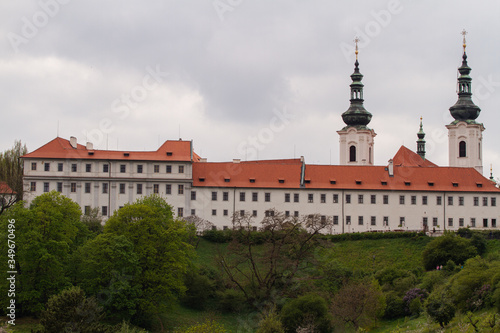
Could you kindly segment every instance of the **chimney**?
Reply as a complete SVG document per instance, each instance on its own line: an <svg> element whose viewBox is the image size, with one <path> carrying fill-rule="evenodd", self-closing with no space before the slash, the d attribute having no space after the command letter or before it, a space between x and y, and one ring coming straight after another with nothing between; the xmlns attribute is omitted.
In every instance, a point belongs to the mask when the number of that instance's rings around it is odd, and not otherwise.
<svg viewBox="0 0 500 333"><path fill-rule="evenodd" d="M93 143L89 142L87 142L86 145L86 149L89 150L93 150Z"/></svg>
<svg viewBox="0 0 500 333"><path fill-rule="evenodd" d="M72 148L76 149L77 147L77 138L72 136L70 138L70 144Z"/></svg>
<svg viewBox="0 0 500 333"><path fill-rule="evenodd" d="M393 161L391 158L389 161L389 164L387 169L390 177L393 177L394 175L394 170Z"/></svg>
<svg viewBox="0 0 500 333"><path fill-rule="evenodd" d="M202 163L206 163L207 162L207 158L200 158L200 161L198 162Z"/></svg>
<svg viewBox="0 0 500 333"><path fill-rule="evenodd" d="M240 163L241 161L241 159L233 159L233 163Z"/></svg>

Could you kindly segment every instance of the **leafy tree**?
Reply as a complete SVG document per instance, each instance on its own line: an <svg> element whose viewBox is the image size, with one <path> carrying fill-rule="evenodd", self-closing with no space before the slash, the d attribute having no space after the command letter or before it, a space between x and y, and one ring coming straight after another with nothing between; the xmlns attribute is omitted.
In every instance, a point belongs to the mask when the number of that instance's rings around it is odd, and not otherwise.
<svg viewBox="0 0 500 333"><path fill-rule="evenodd" d="M183 304L190 307L195 309L202 310L206 307L209 298L213 296L215 292L215 283L208 276L204 274L194 267L192 267L187 273L185 277L185 285L187 289L185 294L182 296L181 300Z"/></svg>
<svg viewBox="0 0 500 333"><path fill-rule="evenodd" d="M450 260L459 265L464 263L468 259L477 255L477 249L471 244L470 240L459 237L452 233L446 233L446 234L435 239L426 245L422 255L425 269L430 270L435 269L437 266L446 264Z"/></svg>
<svg viewBox="0 0 500 333"><path fill-rule="evenodd" d="M60 294L52 296L47 303L45 310L41 311L40 322L44 328L43 332L51 333L56 332L70 332L93 333L108 332L108 329L100 323L103 318L102 308L98 306L97 301L93 298L86 298L84 292L78 287L73 287L63 290Z"/></svg>
<svg viewBox="0 0 500 333"><path fill-rule="evenodd" d="M89 241L76 251L72 259L73 265L73 282L81 287L87 294L96 296L97 300L109 316L124 319L130 319L136 312L138 303L141 298L141 289L137 279L141 272L138 256L134 251L132 243L123 235L101 234L94 239Z"/></svg>
<svg viewBox="0 0 500 333"><path fill-rule="evenodd" d="M440 324L441 327L443 328L452 320L455 315L456 309L450 292L444 288L439 289L434 291L427 299L425 307L428 314L433 320Z"/></svg>
<svg viewBox="0 0 500 333"><path fill-rule="evenodd" d="M314 294L308 294L292 300L286 303L281 312L282 322L287 333L295 333L299 327L314 326L317 332L326 333L331 331L331 318L328 312L328 305L325 299L318 295Z"/></svg>
<svg viewBox="0 0 500 333"><path fill-rule="evenodd" d="M187 241L195 230L183 221L174 219L171 206L158 196L153 195L139 199L133 204L126 205L111 216L104 227L104 233L125 236L132 244L142 270L137 277L137 282L141 287L142 296L139 302L139 309L142 314L158 314L165 311L169 304L185 291L184 277L194 253L193 248Z"/></svg>
<svg viewBox="0 0 500 333"><path fill-rule="evenodd" d="M376 281L349 281L334 297L331 306L331 312L336 321L345 328L352 326L356 329L363 326L367 326L383 314L386 304L383 294L380 287Z"/></svg>
<svg viewBox="0 0 500 333"><path fill-rule="evenodd" d="M310 267L315 260L313 251L317 248L318 242L317 235L329 225L330 219L322 220L319 215L307 216L300 219L293 217L287 217L282 213L272 210L261 223L260 233L253 231L256 226L252 216L248 214L244 216L235 215L233 221L232 240L228 247L218 254L217 260L228 279L243 293L248 303L252 304L256 301L267 300L285 295L296 282L297 276Z"/></svg>
<svg viewBox="0 0 500 333"><path fill-rule="evenodd" d="M0 154L0 182L5 182L15 193L15 195L5 194L0 193L0 214L2 214L4 210L10 207L23 198L23 161L19 158L28 153L26 145L22 145L21 141L15 141L12 148Z"/></svg>
<svg viewBox="0 0 500 333"><path fill-rule="evenodd" d="M33 200L30 208L24 208L22 201L12 207L0 216L0 228L2 242L2 246L7 246L6 233L9 220L15 220L16 266L18 273L18 289L16 295L20 305L18 309L20 314L38 314L50 297L71 284L67 275L67 267L70 255L85 238L86 229L80 221L81 210L79 206L68 198L56 192L50 192L39 196ZM1 280L0 288L6 288L5 282ZM1 256L6 255L7 251L2 249ZM5 264L7 260L2 259L0 265ZM3 302L5 298L0 298Z"/></svg>
<svg viewBox="0 0 500 333"><path fill-rule="evenodd" d="M82 215L81 220L82 222L87 228L92 235L96 236L101 233L102 233L103 229L103 220L102 216L99 212L99 208L95 207L97 208L90 209L90 211L86 214Z"/></svg>

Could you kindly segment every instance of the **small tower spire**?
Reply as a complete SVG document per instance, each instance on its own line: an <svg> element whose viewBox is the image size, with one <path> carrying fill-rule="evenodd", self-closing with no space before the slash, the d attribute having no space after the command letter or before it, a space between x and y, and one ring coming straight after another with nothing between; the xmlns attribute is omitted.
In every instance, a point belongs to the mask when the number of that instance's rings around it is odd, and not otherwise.
<svg viewBox="0 0 500 333"><path fill-rule="evenodd" d="M489 178L491 181L495 181L493 176L492 169L492 164L490 164L490 178Z"/></svg>
<svg viewBox="0 0 500 333"><path fill-rule="evenodd" d="M425 134L425 133L423 130L422 117L420 117L420 128L418 133L417 134L418 140L416 141L417 143L417 154L422 157L421 158L425 160L425 145L426 141L424 140Z"/></svg>

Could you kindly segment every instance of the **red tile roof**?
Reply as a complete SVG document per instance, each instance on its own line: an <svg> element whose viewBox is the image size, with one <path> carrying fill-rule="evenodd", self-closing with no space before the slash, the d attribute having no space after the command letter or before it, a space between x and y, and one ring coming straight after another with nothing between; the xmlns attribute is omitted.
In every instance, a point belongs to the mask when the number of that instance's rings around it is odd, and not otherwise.
<svg viewBox="0 0 500 333"><path fill-rule="evenodd" d="M210 187L228 187L251 188L296 188L300 187L301 168L302 164L301 159L290 159L286 160L269 160L253 161L208 163L208 162L193 163L193 186Z"/></svg>
<svg viewBox="0 0 500 333"><path fill-rule="evenodd" d="M9 185L5 182L4 181L0 181L0 194L15 194L16 192L11 189Z"/></svg>
<svg viewBox="0 0 500 333"><path fill-rule="evenodd" d="M430 167L436 167L437 165L427 160L422 159L419 155L402 145L394 157L393 160L394 165L399 166L409 166Z"/></svg>
<svg viewBox="0 0 500 333"><path fill-rule="evenodd" d="M101 160L129 160L152 161L191 161L191 141L174 141L168 140L160 147L155 151L122 151L102 150L92 149L88 150L85 145L77 144L77 148L72 147L69 140L58 137L34 151L23 156L23 158L70 159ZM196 161L201 158L193 151L193 159Z"/></svg>

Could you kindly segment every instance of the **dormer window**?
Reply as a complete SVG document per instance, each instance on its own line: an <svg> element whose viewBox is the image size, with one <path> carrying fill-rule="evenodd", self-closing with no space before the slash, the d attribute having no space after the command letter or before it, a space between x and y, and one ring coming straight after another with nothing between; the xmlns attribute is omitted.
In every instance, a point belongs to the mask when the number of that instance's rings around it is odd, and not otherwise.
<svg viewBox="0 0 500 333"><path fill-rule="evenodd" d="M381 183L384 187L385 186L387 185L387 181L381 181Z"/></svg>
<svg viewBox="0 0 500 333"><path fill-rule="evenodd" d="M335 183L336 185L336 180L330 180L330 184L334 185Z"/></svg>
<svg viewBox="0 0 500 333"><path fill-rule="evenodd" d="M224 180L226 183L230 182L230 178L224 178Z"/></svg>
<svg viewBox="0 0 500 333"><path fill-rule="evenodd" d="M255 183L255 178L251 178L249 179L250 183Z"/></svg>
<svg viewBox="0 0 500 333"><path fill-rule="evenodd" d="M478 188L482 188L482 183L476 183L476 185Z"/></svg>
<svg viewBox="0 0 500 333"><path fill-rule="evenodd" d="M199 181L202 182L206 181L205 180L205 178L203 177L199 177Z"/></svg>
<svg viewBox="0 0 500 333"><path fill-rule="evenodd" d="M452 182L453 187L458 187L459 184L456 182Z"/></svg>
<svg viewBox="0 0 500 333"><path fill-rule="evenodd" d="M282 184L286 181L285 180L281 178L277 180L280 181L278 182Z"/></svg>
<svg viewBox="0 0 500 333"><path fill-rule="evenodd" d="M305 182L306 184L310 184L311 180L309 179L305 179Z"/></svg>
<svg viewBox="0 0 500 333"><path fill-rule="evenodd" d="M171 152L166 152L167 157L168 156L172 156L174 154Z"/></svg>
<svg viewBox="0 0 500 333"><path fill-rule="evenodd" d="M362 183L362 181L360 180L355 180L355 181L357 185L361 185Z"/></svg>
<svg viewBox="0 0 500 333"><path fill-rule="evenodd" d="M411 182L407 181L403 182L405 183L405 186L411 186Z"/></svg>
<svg viewBox="0 0 500 333"><path fill-rule="evenodd" d="M434 182L428 182L429 187L430 186L434 186Z"/></svg>
<svg viewBox="0 0 500 333"><path fill-rule="evenodd" d="M124 156L126 157L130 156L130 153L128 152L124 152Z"/></svg>

